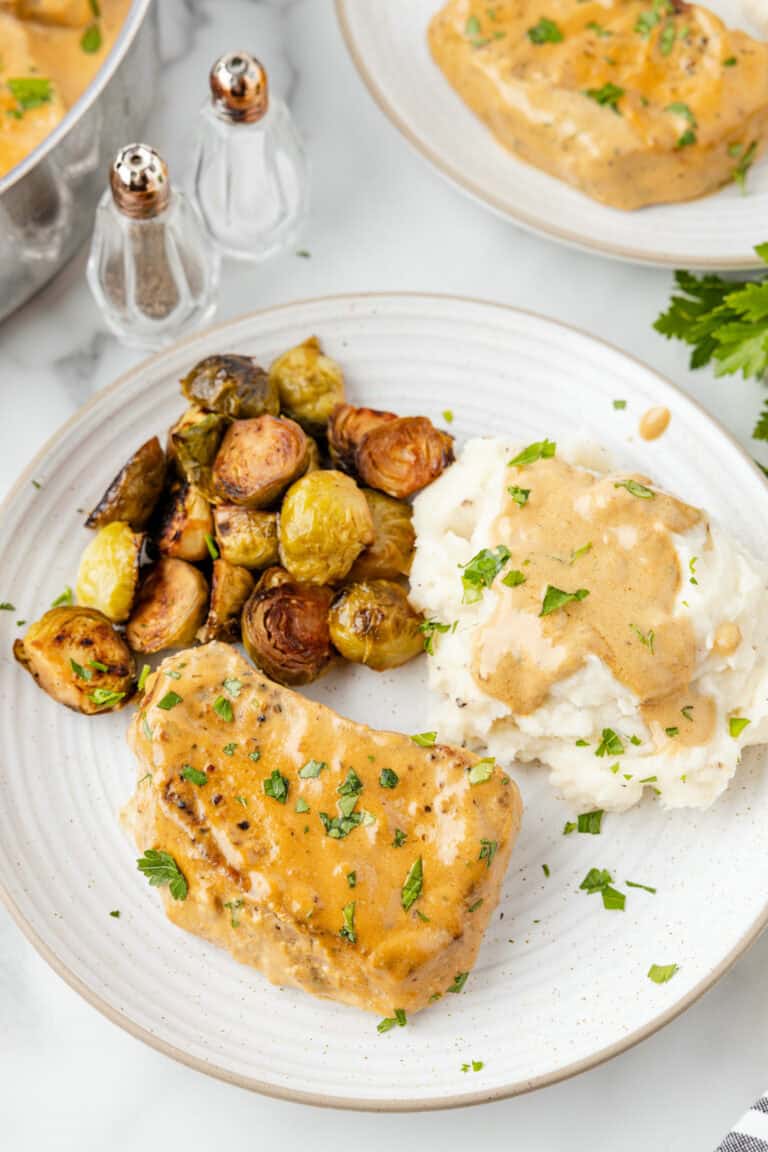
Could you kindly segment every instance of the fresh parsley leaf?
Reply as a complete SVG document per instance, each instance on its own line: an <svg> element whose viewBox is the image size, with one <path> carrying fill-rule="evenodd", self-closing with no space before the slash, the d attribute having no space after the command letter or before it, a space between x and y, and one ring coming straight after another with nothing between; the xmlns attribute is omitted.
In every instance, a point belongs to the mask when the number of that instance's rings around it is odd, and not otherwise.
<svg viewBox="0 0 768 1152"><path fill-rule="evenodd" d="M381 1034L387 1032L397 1026L402 1028L407 1024L407 1019L405 1011L401 1009L395 1009L394 1016L382 1019L377 1026L377 1032Z"/></svg>
<svg viewBox="0 0 768 1152"><path fill-rule="evenodd" d="M305 779L317 778L323 770L327 769L327 763L311 759L299 770L298 774L300 778Z"/></svg>
<svg viewBox="0 0 768 1152"><path fill-rule="evenodd" d="M228 756L232 756L236 750L239 745L235 742L231 742L223 746L223 750L224 754Z"/></svg>
<svg viewBox="0 0 768 1152"><path fill-rule="evenodd" d="M242 682L237 678L226 678L223 682L223 688L228 694L234 698L238 697L243 687Z"/></svg>
<svg viewBox="0 0 768 1152"><path fill-rule="evenodd" d="M151 886L163 886L168 885L172 898L179 901L185 900L188 893L188 884L175 859L168 853L161 850L147 849L141 858L137 859L137 867L147 878Z"/></svg>
<svg viewBox="0 0 768 1152"><path fill-rule="evenodd" d="M289 788L289 782L276 768L268 778L263 779L263 790L265 795L272 798L281 804L285 804L287 799Z"/></svg>
<svg viewBox="0 0 768 1152"><path fill-rule="evenodd" d="M595 810L591 812L580 814L577 819L577 828L579 833L583 833L595 835L600 834L601 830L601 824L604 813L603 810Z"/></svg>
<svg viewBox="0 0 768 1152"><path fill-rule="evenodd" d="M200 787L205 786L208 782L208 777L206 773L189 765L184 765L181 771L181 777L186 780Z"/></svg>
<svg viewBox="0 0 768 1152"><path fill-rule="evenodd" d="M353 870L348 873L346 877L348 885L350 889L355 889L357 881L356 873L357 872Z"/></svg>
<svg viewBox="0 0 768 1152"><path fill-rule="evenodd" d="M67 586L64 591L51 603L51 607L56 607L66 605L71 605L73 602L73 593L71 587Z"/></svg>
<svg viewBox="0 0 768 1152"><path fill-rule="evenodd" d="M437 737L437 732L424 732L426 733L416 734L411 736L411 740L420 747L430 747L435 745Z"/></svg>
<svg viewBox="0 0 768 1152"><path fill-rule="evenodd" d="M729 718L729 733L731 737L738 738L743 731L751 722L749 719L740 717L732 717Z"/></svg>
<svg viewBox="0 0 768 1152"><path fill-rule="evenodd" d="M337 793L341 796L357 796L363 791L363 783L357 775L354 769L350 768L345 779L337 788Z"/></svg>
<svg viewBox="0 0 768 1152"><path fill-rule="evenodd" d="M401 890L401 903L402 907L405 911L409 910L418 898L422 895L423 881L423 865L422 858L418 857L411 866L409 870Z"/></svg>
<svg viewBox="0 0 768 1152"><path fill-rule="evenodd" d="M355 944L357 940L355 925L355 913L356 901L351 901L342 909L343 921L343 925L340 930L339 935L350 943Z"/></svg>
<svg viewBox="0 0 768 1152"><path fill-rule="evenodd" d="M391 768L383 768L379 777L379 783L381 787L388 789L394 789L399 782L399 777Z"/></svg>
<svg viewBox="0 0 768 1152"><path fill-rule="evenodd" d="M569 835L577 830L577 822L568 821L564 824L563 831L562 835Z"/></svg>
<svg viewBox="0 0 768 1152"><path fill-rule="evenodd" d="M622 410L626 409L627 405L627 401L620 399L614 399L613 402L613 408L616 410Z"/></svg>
<svg viewBox="0 0 768 1152"><path fill-rule="evenodd" d="M591 868L580 885L580 889L592 893L599 891L612 883L612 875L606 870Z"/></svg>
<svg viewBox="0 0 768 1152"><path fill-rule="evenodd" d="M462 583L464 590L463 601L466 605L478 602L482 597L484 590L490 587L494 580L508 563L511 554L508 548L502 544L494 549L481 549L467 564L458 566L463 570Z"/></svg>
<svg viewBox="0 0 768 1152"><path fill-rule="evenodd" d="M507 486L507 492L512 499L518 506L523 507L527 504L531 490L516 486Z"/></svg>
<svg viewBox="0 0 768 1152"><path fill-rule="evenodd" d="M547 43L557 43L562 42L564 38L561 30L555 22L543 16L536 24L527 30L528 39L535 45L539 45Z"/></svg>
<svg viewBox="0 0 768 1152"><path fill-rule="evenodd" d="M548 865L546 864L542 864L542 869L544 873L545 877L549 878L550 876L550 869Z"/></svg>
<svg viewBox="0 0 768 1152"><path fill-rule="evenodd" d="M22 112L39 107L52 101L53 91L50 79L36 76L8 78L7 85L19 109Z"/></svg>
<svg viewBox="0 0 768 1152"><path fill-rule="evenodd" d="M454 414L452 410L448 409L442 411L442 416L445 422L449 424L452 424L454 420Z"/></svg>
<svg viewBox="0 0 768 1152"><path fill-rule="evenodd" d="M213 709L222 720L228 723L233 722L234 717L232 705L230 701L221 695L216 698L213 704Z"/></svg>
<svg viewBox="0 0 768 1152"><path fill-rule="evenodd" d="M5 601L0 603L0 611L15 611L15 606L10 602Z"/></svg>
<svg viewBox="0 0 768 1152"><path fill-rule="evenodd" d="M655 983L660 984L668 982L679 970L679 966L675 963L667 965L662 965L652 964L647 974L648 978Z"/></svg>
<svg viewBox="0 0 768 1152"><path fill-rule="evenodd" d="M586 24L586 28L594 32L599 38L607 38L612 36L612 32L596 21L592 20Z"/></svg>
<svg viewBox="0 0 768 1152"><path fill-rule="evenodd" d="M520 570L511 570L501 579L501 583L506 586L512 588L519 586L526 583L526 577Z"/></svg>
<svg viewBox="0 0 768 1152"><path fill-rule="evenodd" d="M617 115L621 115L618 103L625 92L624 88L618 86L610 82L608 82L599 88L590 88L586 90L584 94L589 98L593 100L601 106L608 107Z"/></svg>
<svg viewBox="0 0 768 1152"><path fill-rule="evenodd" d="M111 911L110 910L109 916L115 918L120 918L121 912L120 914L120 910L116 909Z"/></svg>
<svg viewBox="0 0 768 1152"><path fill-rule="evenodd" d="M610 885L606 885L601 890L604 909L611 910L624 910L625 906L626 898L625 894L618 891Z"/></svg>
<svg viewBox="0 0 768 1152"><path fill-rule="evenodd" d="M609 757L619 756L624 753L624 745L621 739L614 730L607 728L603 728L601 735L601 740L595 752L596 756L600 757L611 756Z"/></svg>
<svg viewBox="0 0 768 1152"><path fill-rule="evenodd" d="M465 986L469 975L468 971L464 972L460 972L455 974L453 982L446 992L456 994L461 993Z"/></svg>
<svg viewBox="0 0 768 1152"><path fill-rule="evenodd" d="M435 651L434 644L435 634L444 634L456 629L456 621L453 625L445 624L437 620L432 619L424 621L419 625L419 630L424 637L424 650L430 655L434 655Z"/></svg>
<svg viewBox="0 0 768 1152"><path fill-rule="evenodd" d="M102 36L100 27L98 23L92 23L85 29L80 40L80 46L83 52L90 54L94 54L99 51L102 45Z"/></svg>
<svg viewBox="0 0 768 1152"><path fill-rule="evenodd" d="M579 602L589 596L589 590L581 588L573 592L564 591L552 585L548 585L545 594L539 616L543 617L552 613L572 602Z"/></svg>
<svg viewBox="0 0 768 1152"><path fill-rule="evenodd" d="M679 727L674 726L670 726L665 728L665 733L668 738L672 738L676 737L679 733Z"/></svg>
<svg viewBox="0 0 768 1152"><path fill-rule="evenodd" d="M488 781L493 774L496 761L494 757L487 757L477 761L469 770L468 776L470 785L477 785Z"/></svg>
<svg viewBox="0 0 768 1152"><path fill-rule="evenodd" d="M343 839L353 830L365 822L363 813L353 811L347 816L338 816L331 818L324 811L318 814L327 835L333 839Z"/></svg>
<svg viewBox="0 0 768 1152"><path fill-rule="evenodd" d="M526 447L515 457L508 464L509 467L523 467L542 459L546 459L554 457L556 453L556 443L546 439L542 441L532 443Z"/></svg>
<svg viewBox="0 0 768 1152"><path fill-rule="evenodd" d="M649 488L633 479L630 478L613 484L615 489L624 488L631 496L641 499L650 500L655 498L655 493Z"/></svg>
<svg viewBox="0 0 768 1152"><path fill-rule="evenodd" d="M478 858L481 861L485 860L487 868L489 869L498 849L498 841L482 838L480 842L481 846L480 852Z"/></svg>
<svg viewBox="0 0 768 1152"><path fill-rule="evenodd" d="M310 811L310 807L305 798L301 796L297 798L295 806L295 813L306 813Z"/></svg>
<svg viewBox="0 0 768 1152"><path fill-rule="evenodd" d="M395 831L392 846L401 847L407 842L407 835L401 828L396 828Z"/></svg>
<svg viewBox="0 0 768 1152"><path fill-rule="evenodd" d="M659 37L659 45L660 51L663 56L669 55L672 51L677 34L677 31L674 22L668 21L664 26Z"/></svg>

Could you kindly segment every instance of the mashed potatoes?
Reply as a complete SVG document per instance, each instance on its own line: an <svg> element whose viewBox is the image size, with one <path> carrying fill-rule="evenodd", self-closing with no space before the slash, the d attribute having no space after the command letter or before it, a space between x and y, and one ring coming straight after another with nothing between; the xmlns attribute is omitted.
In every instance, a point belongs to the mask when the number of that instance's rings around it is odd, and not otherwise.
<svg viewBox="0 0 768 1152"><path fill-rule="evenodd" d="M547 459L510 469L509 462L522 447L499 439L470 440L457 463L417 499L413 513L418 545L410 577L413 604L449 631L434 632L428 679L436 697L433 720L440 739L485 749L503 763L538 760L547 767L556 790L578 810L629 808L651 787L665 807L706 807L729 785L744 745L768 741L768 571L699 513L626 473L606 476ZM464 567L484 549L491 549L501 567L489 584L464 590ZM548 587L571 598L545 613ZM648 685L670 690L661 703ZM503 665L506 677L492 676Z"/></svg>

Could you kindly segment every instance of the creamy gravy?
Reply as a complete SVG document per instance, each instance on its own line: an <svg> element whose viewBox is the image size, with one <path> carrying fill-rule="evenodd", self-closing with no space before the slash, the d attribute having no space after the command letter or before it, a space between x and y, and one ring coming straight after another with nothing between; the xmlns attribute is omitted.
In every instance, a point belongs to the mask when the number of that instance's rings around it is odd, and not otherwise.
<svg viewBox="0 0 768 1152"><path fill-rule="evenodd" d="M686 532L701 521L701 512L666 494L651 489L647 480L639 476L596 475L555 458L507 469L508 484L530 492L523 506L509 494L492 530L491 546L506 545L512 556L493 586L499 600L491 617L481 629L475 643L472 670L478 685L521 715L530 714L544 702L553 686L579 669L590 652L604 662L618 680L639 697L644 718L658 737L685 745L704 743L711 734L715 714L713 702L690 690L696 659L695 635L689 619L672 616L682 578L673 535ZM541 616L547 586L571 593L586 590L588 595ZM501 582L511 571L520 573L525 581L511 588Z"/></svg>
<svg viewBox="0 0 768 1152"><path fill-rule="evenodd" d="M102 0L92 5L90 0L0 0L0 178L46 138L92 81L112 47L130 7L131 0Z"/></svg>

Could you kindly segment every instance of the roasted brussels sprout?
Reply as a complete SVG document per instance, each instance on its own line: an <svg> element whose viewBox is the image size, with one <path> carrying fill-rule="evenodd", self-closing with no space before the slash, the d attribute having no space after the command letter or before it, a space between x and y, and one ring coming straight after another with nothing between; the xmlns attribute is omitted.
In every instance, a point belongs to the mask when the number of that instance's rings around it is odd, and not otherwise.
<svg viewBox="0 0 768 1152"><path fill-rule="evenodd" d="M410 570L415 540L411 507L406 503L369 489L363 489L372 516L375 532L373 543L360 553L348 575L349 582L376 579L395 580L399 577L407 575Z"/></svg>
<svg viewBox="0 0 768 1152"><path fill-rule="evenodd" d="M370 430L359 443L355 456L356 471L365 484L396 498L403 499L418 492L438 477L447 465L453 461L453 438L448 434L435 428L426 417L404 417Z"/></svg>
<svg viewBox="0 0 768 1152"><path fill-rule="evenodd" d="M240 620L244 605L254 588L254 578L246 568L233 565L220 558L213 563L210 604L206 621L197 636L201 643L217 640L233 642L240 638L241 629Z"/></svg>
<svg viewBox="0 0 768 1152"><path fill-rule="evenodd" d="M290 483L305 472L309 459L308 440L301 427L292 420L265 415L255 419L239 420L231 425L224 436L213 467L214 493L220 500L251 508L264 508L274 503Z"/></svg>
<svg viewBox="0 0 768 1152"><path fill-rule="evenodd" d="M85 522L85 527L97 529L116 521L126 522L134 531L142 530L148 522L162 491L165 474L165 456L157 437L153 437L141 446L132 456L113 480L97 505L92 511Z"/></svg>
<svg viewBox="0 0 768 1152"><path fill-rule="evenodd" d="M333 592L324 587L288 580L272 583L269 574L280 570L270 569L267 574L267 586L260 584L246 603L241 619L243 644L252 661L275 681L284 685L297 686L309 683L318 677L331 661L333 655L328 626L328 611Z"/></svg>
<svg viewBox="0 0 768 1152"><path fill-rule="evenodd" d="M329 620L332 643L347 660L364 664L378 671L398 667L423 651L423 636L420 630L422 617L413 610L401 585L387 580L373 580L349 585L338 594L331 608Z"/></svg>
<svg viewBox="0 0 768 1152"><path fill-rule="evenodd" d="M201 572L185 561L163 556L143 581L139 589L135 607L127 626L126 636L133 651L149 653L182 646L193 641L206 616L208 600L208 585Z"/></svg>
<svg viewBox="0 0 768 1152"><path fill-rule="evenodd" d="M366 434L373 429L399 418L394 413L355 406L344 403L338 405L331 414L327 429L327 433L330 455L335 467L350 473L355 472L355 454L358 446Z"/></svg>
<svg viewBox="0 0 768 1152"><path fill-rule="evenodd" d="M331 413L337 404L344 402L344 382L341 368L336 362L323 354L319 340L313 336L280 356L270 367L269 376L277 388L282 412L299 422L310 434L324 432Z"/></svg>
<svg viewBox="0 0 768 1152"><path fill-rule="evenodd" d="M256 587L258 591L262 591L266 589L275 587L281 584L293 582L291 576L285 569L278 565L275 565L268 568L261 573Z"/></svg>
<svg viewBox="0 0 768 1152"><path fill-rule="evenodd" d="M374 540L374 528L370 510L362 492L351 478L338 471L323 470L308 474L291 486L284 499L279 518L280 555L282 564L295 579L320 584L339 582L346 576L359 553Z"/></svg>
<svg viewBox="0 0 768 1152"><path fill-rule="evenodd" d="M30 626L24 638L16 640L13 648L14 656L32 675L40 687L57 701L74 710L88 715L121 709L135 690L135 666L133 657L122 636L102 613L92 608L76 606L62 606L48 611L41 619Z"/></svg>
<svg viewBox="0 0 768 1152"><path fill-rule="evenodd" d="M187 399L205 410L240 419L254 418L266 413L277 416L280 409L277 387L265 371L247 356L229 354L208 357L197 364L181 382L182 391Z"/></svg>
<svg viewBox="0 0 768 1152"><path fill-rule="evenodd" d="M212 467L225 430L229 424L229 420L220 414L203 412L199 409L188 409L169 432L168 457L174 460L179 474L189 483L197 487L206 494L210 494Z"/></svg>
<svg viewBox="0 0 768 1152"><path fill-rule="evenodd" d="M165 555L192 562L200 562L209 556L208 540L212 540L213 528L213 517L210 505L203 494L195 487L184 482L173 485L162 513L159 529L155 538L158 549Z"/></svg>
<svg viewBox="0 0 768 1152"><path fill-rule="evenodd" d="M259 569L277 563L278 551L277 514L245 508L229 504L222 504L215 507L213 513L217 543L221 556L231 564L248 568Z"/></svg>
<svg viewBox="0 0 768 1152"><path fill-rule="evenodd" d="M114 622L121 622L129 618L138 582L140 557L144 540L144 533L134 533L128 524L123 522L113 522L100 529L84 550L81 557L76 584L76 597L80 604L97 609Z"/></svg>

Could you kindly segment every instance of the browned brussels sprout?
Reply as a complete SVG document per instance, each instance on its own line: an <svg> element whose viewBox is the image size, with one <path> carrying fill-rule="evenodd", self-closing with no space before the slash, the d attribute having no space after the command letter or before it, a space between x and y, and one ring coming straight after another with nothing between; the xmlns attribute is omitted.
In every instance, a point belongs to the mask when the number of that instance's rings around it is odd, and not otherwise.
<svg viewBox="0 0 768 1152"><path fill-rule="evenodd" d="M229 354L208 357L197 364L181 382L182 391L187 399L206 411L219 413L234 418L243 419L254 418L266 413L277 415L281 409L276 385L264 371L251 358L239 355Z"/></svg>
<svg viewBox="0 0 768 1152"><path fill-rule="evenodd" d="M278 586L284 583L289 583L293 582L289 573L283 568L277 564L266 569L260 576L257 585L257 590L260 591Z"/></svg>
<svg viewBox="0 0 768 1152"><path fill-rule="evenodd" d="M209 541L212 541L213 517L210 505L203 494L192 485L183 482L172 485L161 519L156 541L159 551L168 556L192 562L200 562L209 556Z"/></svg>
<svg viewBox="0 0 768 1152"><path fill-rule="evenodd" d="M149 653L182 646L193 641L206 616L208 600L208 585L201 572L185 561L162 556L140 586L135 607L127 626L126 636L133 651Z"/></svg>
<svg viewBox="0 0 768 1152"><path fill-rule="evenodd" d="M138 582L140 558L145 537L143 533L134 533L128 524L116 521L100 529L84 550L81 557L76 584L76 595L79 603L98 610L115 622L121 622L129 618Z"/></svg>
<svg viewBox="0 0 768 1152"><path fill-rule="evenodd" d="M162 491L165 474L165 457L158 438L154 437L141 446L132 456L113 480L97 505L92 511L85 522L85 527L97 529L116 521L126 522L134 531L142 530L147 524Z"/></svg>
<svg viewBox="0 0 768 1152"><path fill-rule="evenodd" d="M41 619L30 626L24 638L15 640L13 649L15 657L32 675L40 687L59 703L87 715L110 711L123 707L135 690L135 668L134 659L122 636L102 613L92 608L76 606L62 606L48 611Z"/></svg>
<svg viewBox="0 0 768 1152"><path fill-rule="evenodd" d="M306 475L291 486L284 499L279 518L280 555L282 564L295 579L317 584L335 583L344 579L361 550L374 541L374 529L371 513L363 493L349 476L333 470L321 470Z"/></svg>
<svg viewBox="0 0 768 1152"><path fill-rule="evenodd" d="M203 643L215 640L234 642L240 638L241 628L240 620L244 605L254 588L254 578L246 568L233 565L220 558L213 563L210 604L207 618L205 623L198 633L198 639Z"/></svg>
<svg viewBox="0 0 768 1152"><path fill-rule="evenodd" d="M272 363L269 374L278 391L282 411L298 422L310 433L324 432L329 418L336 405L344 401L344 382L341 368L336 362L323 354L319 340L313 336L285 353Z"/></svg>
<svg viewBox="0 0 768 1152"><path fill-rule="evenodd" d="M346 586L337 596L330 611L330 631L333 644L347 660L364 664L378 671L394 668L410 660L423 651L422 617L413 610L401 585L387 580L372 580Z"/></svg>
<svg viewBox="0 0 768 1152"><path fill-rule="evenodd" d="M403 499L418 492L438 477L447 465L453 461L453 438L448 434L435 428L426 417L404 417L375 428L364 436L357 449L355 457L357 472L365 484L398 499Z"/></svg>
<svg viewBox="0 0 768 1152"><path fill-rule="evenodd" d="M342 403L338 405L331 414L328 425L327 432L330 455L335 467L350 473L355 472L355 456L357 448L365 435L374 428L397 419L396 414Z"/></svg>
<svg viewBox="0 0 768 1152"><path fill-rule="evenodd" d="M259 585L246 603L241 620L243 644L252 661L274 680L283 685L298 686L310 683L326 669L333 655L328 626L328 611L333 592L324 587L283 579L273 584L270 574L281 570L269 569L265 586Z"/></svg>
<svg viewBox="0 0 768 1152"><path fill-rule="evenodd" d="M363 491L372 515L375 535L373 543L359 555L348 575L349 582L376 579L395 580L409 573L412 561L415 537L412 521L412 511L410 505L369 489Z"/></svg>
<svg viewBox="0 0 768 1152"><path fill-rule="evenodd" d="M251 508L265 508L274 503L291 482L303 474L307 467L309 456L307 437L299 425L292 420L265 415L253 419L239 420L231 425L224 436L213 467L213 481L214 493L219 500Z"/></svg>
<svg viewBox="0 0 768 1152"><path fill-rule="evenodd" d="M220 414L203 412L199 409L188 409L169 432L168 455L175 462L177 470L184 479L207 495L210 493L212 467L225 430L229 424L229 420Z"/></svg>
<svg viewBox="0 0 768 1152"><path fill-rule="evenodd" d="M231 564L254 569L264 568L278 562L277 514L228 504L220 504L215 507L213 513L217 542L221 556Z"/></svg>

